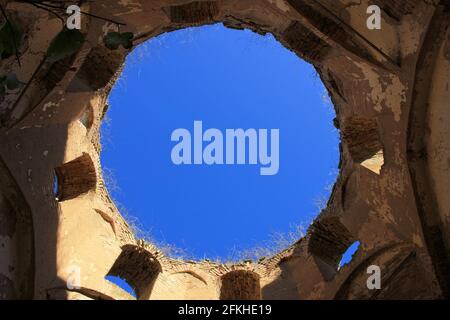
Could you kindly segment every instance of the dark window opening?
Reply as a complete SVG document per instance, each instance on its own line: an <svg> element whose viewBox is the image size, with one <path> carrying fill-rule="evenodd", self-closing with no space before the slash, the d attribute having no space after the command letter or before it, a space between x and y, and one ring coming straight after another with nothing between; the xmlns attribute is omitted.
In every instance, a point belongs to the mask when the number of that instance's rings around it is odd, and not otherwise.
<svg viewBox="0 0 450 320"><path fill-rule="evenodd" d="M318 267L326 281L333 279L339 269L340 264L343 255L355 240L352 235L340 221L338 217L327 217L315 221L311 227L309 242L308 247L310 252L313 256Z"/></svg>
<svg viewBox="0 0 450 320"><path fill-rule="evenodd" d="M261 296L260 277L255 272L243 270L238 270L236 271L232 271L226 274L221 278L222 282L220 294L220 300L260 300Z"/></svg>
<svg viewBox="0 0 450 320"><path fill-rule="evenodd" d="M162 268L156 257L144 248L133 245L124 245L121 253L110 270L107 276L114 276L119 278L126 282L133 290L137 298L149 299L155 281L162 269Z"/></svg>
<svg viewBox="0 0 450 320"><path fill-rule="evenodd" d="M58 201L63 201L73 199L96 188L97 178L95 167L89 155L85 153L80 157L73 160L60 166L55 169L56 175L54 186L54 192L56 188L56 197Z"/></svg>

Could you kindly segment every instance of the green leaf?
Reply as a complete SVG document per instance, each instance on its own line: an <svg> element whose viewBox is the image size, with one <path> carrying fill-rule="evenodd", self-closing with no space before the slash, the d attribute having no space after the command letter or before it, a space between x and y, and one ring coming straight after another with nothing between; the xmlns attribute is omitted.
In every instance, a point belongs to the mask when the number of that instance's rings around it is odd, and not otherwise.
<svg viewBox="0 0 450 320"><path fill-rule="evenodd" d="M129 32L124 33L114 32L110 32L105 36L104 41L106 47L112 50L116 50L117 49L121 46L126 49L131 49L133 46L133 40L134 36L133 33Z"/></svg>
<svg viewBox="0 0 450 320"><path fill-rule="evenodd" d="M77 29L71 30L64 28L52 41L48 49L47 54L47 61L52 63L63 59L71 56L79 50L83 43L85 38L83 34Z"/></svg>
<svg viewBox="0 0 450 320"><path fill-rule="evenodd" d="M19 26L11 19L7 19L9 20L4 22L0 27L0 58L4 59L16 54L16 48L18 49L22 43L23 37L23 32Z"/></svg>

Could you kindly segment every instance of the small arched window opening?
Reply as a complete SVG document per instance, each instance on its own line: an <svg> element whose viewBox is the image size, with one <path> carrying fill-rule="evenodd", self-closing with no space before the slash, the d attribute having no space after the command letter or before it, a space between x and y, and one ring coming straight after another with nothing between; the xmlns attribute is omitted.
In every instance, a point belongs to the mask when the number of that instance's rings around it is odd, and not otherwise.
<svg viewBox="0 0 450 320"><path fill-rule="evenodd" d="M342 139L346 142L350 154L354 162L358 163L362 166L375 173L380 174L382 166L384 165L384 156L383 145L381 141L378 125L376 119L360 117L350 117L344 121L344 124L342 128Z"/></svg>
<svg viewBox="0 0 450 320"><path fill-rule="evenodd" d="M241 270L232 271L222 276L221 283L220 300L260 300L261 298L260 276L256 273L251 271Z"/></svg>
<svg viewBox="0 0 450 320"><path fill-rule="evenodd" d="M309 238L308 249L313 256L318 267L326 281L333 279L339 268L342 257L347 250L355 240L352 235L342 223L340 222L338 217L325 217L315 221L311 227L311 230Z"/></svg>
<svg viewBox="0 0 450 320"><path fill-rule="evenodd" d="M108 273L106 277L117 277L121 279L120 283L124 284L124 282L131 287L138 299L149 299L153 288L154 283L162 269L160 264L156 257L144 248L134 245L124 245L121 253Z"/></svg>
<svg viewBox="0 0 450 320"><path fill-rule="evenodd" d="M97 178L95 167L91 158L86 152L82 156L75 159L60 166L55 169L56 176L55 176L53 189L56 194L56 199L59 201L63 201L73 199L96 188Z"/></svg>

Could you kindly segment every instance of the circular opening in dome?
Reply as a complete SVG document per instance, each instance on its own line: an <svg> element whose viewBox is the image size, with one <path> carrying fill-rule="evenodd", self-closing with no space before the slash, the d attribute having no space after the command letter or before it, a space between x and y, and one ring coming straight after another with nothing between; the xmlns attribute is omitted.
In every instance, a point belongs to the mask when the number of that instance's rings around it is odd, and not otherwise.
<svg viewBox="0 0 450 320"><path fill-rule="evenodd" d="M175 31L150 40L139 46L128 56L122 73L109 96L109 109L101 129L103 149L101 157L105 183L121 212L135 228L137 235L155 243L168 254L193 259L206 258L224 260L255 259L281 251L299 239L318 213L325 206L338 172L339 148L339 133L333 126L334 110L325 88L314 68L281 45L272 35L261 36L251 32L228 29L219 24Z"/></svg>

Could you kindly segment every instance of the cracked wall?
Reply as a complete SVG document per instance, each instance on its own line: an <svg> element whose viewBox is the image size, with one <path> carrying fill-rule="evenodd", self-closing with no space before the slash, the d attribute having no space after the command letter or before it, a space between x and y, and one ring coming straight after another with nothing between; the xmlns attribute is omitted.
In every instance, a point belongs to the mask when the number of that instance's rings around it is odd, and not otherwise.
<svg viewBox="0 0 450 320"><path fill-rule="evenodd" d="M186 27L217 23L236 29L249 29L260 34L272 33L284 46L315 66L332 99L337 116L335 124L341 131L340 173L328 203L305 236L291 247L273 257L233 264L220 264L209 261L186 261L169 258L152 244L137 239L108 194L103 182L100 161L99 127L107 109L107 97L129 51L125 49L111 50L105 47L103 36L118 27L113 23L83 15L81 30L86 39L75 53L57 62L45 62L44 57L51 40L61 30L61 22L49 13L18 1L6 1L6 12L24 27L25 38L18 50L21 66L14 56L1 60L0 71L4 74L14 72L26 85L19 90L7 91L0 101L0 298L71 299L134 299L129 294L105 279L108 273L125 277L135 290L139 299L247 299L413 299L450 298L450 198L448 194L450 171L448 119L450 49L448 1L423 1L417 0L373 1L382 8L382 30L369 30L366 26L368 0L257 0L249 2L236 0L192 1L187 0L131 1L97 1L82 5L85 12L110 18L122 24L121 31L133 32L135 46L159 34ZM382 273L382 289L373 291L365 287L367 265L380 265ZM351 262L339 269L336 264L347 247L356 240L362 243ZM54 193L55 169L60 192Z"/></svg>

